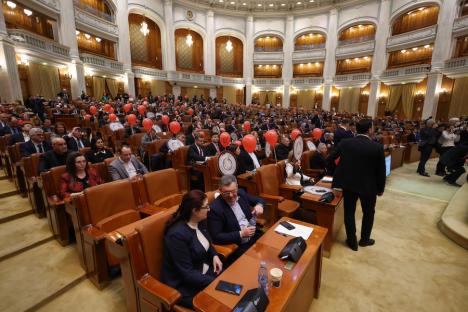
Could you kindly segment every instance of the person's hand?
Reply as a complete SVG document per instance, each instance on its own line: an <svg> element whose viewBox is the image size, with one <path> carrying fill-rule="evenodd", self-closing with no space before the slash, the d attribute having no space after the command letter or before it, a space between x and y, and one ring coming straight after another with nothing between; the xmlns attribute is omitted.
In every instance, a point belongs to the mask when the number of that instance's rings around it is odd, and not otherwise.
<svg viewBox="0 0 468 312"><path fill-rule="evenodd" d="M259 204L257 204L254 208L252 212L252 214L256 215L257 216L263 214L263 206Z"/></svg>
<svg viewBox="0 0 468 312"><path fill-rule="evenodd" d="M383 192L377 194L378 196L382 196L383 194Z"/></svg>
<svg viewBox="0 0 468 312"><path fill-rule="evenodd" d="M217 255L213 257L213 269L216 274L220 274L222 270L223 265L219 257Z"/></svg>
<svg viewBox="0 0 468 312"><path fill-rule="evenodd" d="M255 233L256 227L252 226L246 226L248 227L244 227L240 232L240 234L241 238L245 238L253 236Z"/></svg>

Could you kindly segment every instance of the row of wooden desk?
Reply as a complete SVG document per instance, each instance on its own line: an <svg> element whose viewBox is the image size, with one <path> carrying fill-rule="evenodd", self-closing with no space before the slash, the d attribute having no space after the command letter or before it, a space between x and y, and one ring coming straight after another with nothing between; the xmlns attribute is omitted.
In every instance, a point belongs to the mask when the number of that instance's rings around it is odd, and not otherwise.
<svg viewBox="0 0 468 312"><path fill-rule="evenodd" d="M269 304L266 311L292 311L297 312L308 311L313 298L318 298L320 289L321 280L322 258L325 238L327 234L327 229L300 221L287 218L283 218L271 228L243 255L194 298L194 306L197 311L210 311L224 312L231 311L247 291L258 286L258 272L260 261L266 261L268 271L273 268L279 268L284 272L280 288L269 287ZM286 261L280 260L278 256L281 250L292 237L286 237L273 231L282 220L305 225L313 228L313 232L306 241L307 247L302 256L290 271L284 268ZM243 287L240 296L229 294L214 289L220 280L242 285Z"/></svg>

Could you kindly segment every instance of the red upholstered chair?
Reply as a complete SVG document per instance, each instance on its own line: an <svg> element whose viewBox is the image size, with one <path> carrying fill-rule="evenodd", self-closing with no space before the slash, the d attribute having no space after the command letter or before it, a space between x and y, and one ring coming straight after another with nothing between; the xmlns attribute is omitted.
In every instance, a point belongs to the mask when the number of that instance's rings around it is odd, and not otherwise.
<svg viewBox="0 0 468 312"><path fill-rule="evenodd" d="M151 216L147 218L118 229L106 236L106 244L110 253L120 261L127 305L127 311L192 311L176 305L181 295L178 291L159 281L163 260L164 236L165 225L175 211L175 207L156 215Z"/></svg>
<svg viewBox="0 0 468 312"><path fill-rule="evenodd" d="M170 168L149 173L144 175L143 180L146 195L145 202L161 208L169 208L179 205L182 199L183 193L180 187L177 171L172 168Z"/></svg>
<svg viewBox="0 0 468 312"><path fill-rule="evenodd" d="M308 176L315 179L317 182L324 174L324 170L320 169L311 169L310 166L310 160L316 151L309 151L311 150L303 152L301 159L301 162L303 173Z"/></svg>
<svg viewBox="0 0 468 312"><path fill-rule="evenodd" d="M42 192L38 185L38 171L40 159L40 154L36 153L27 157L23 157L21 161L21 170L23 171L26 184L26 187L29 200L34 213L40 218L46 216L46 210L43 197Z"/></svg>
<svg viewBox="0 0 468 312"><path fill-rule="evenodd" d="M264 165L257 169L256 177L256 181L258 185L259 195L266 201L269 206L265 209L264 213L267 219L267 224L272 224L277 221L282 216L292 217L295 212L299 209L300 204L298 202L282 197L280 191L280 182L278 179L278 166L275 164L270 164L268 165Z"/></svg>
<svg viewBox="0 0 468 312"><path fill-rule="evenodd" d="M177 170L179 176L179 180L181 183L181 189L186 190L190 190L190 171L193 166L187 165L187 157L189 146L183 146L178 149L173 153L172 158L172 167Z"/></svg>

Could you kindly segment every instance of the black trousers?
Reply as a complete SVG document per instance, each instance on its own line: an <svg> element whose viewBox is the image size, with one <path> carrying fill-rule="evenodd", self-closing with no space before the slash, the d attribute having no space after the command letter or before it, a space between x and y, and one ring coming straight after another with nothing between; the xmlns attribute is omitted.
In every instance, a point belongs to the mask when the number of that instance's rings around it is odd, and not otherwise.
<svg viewBox="0 0 468 312"><path fill-rule="evenodd" d="M427 144L420 148L421 155L420 157L420 161L418 167L417 172L421 174L426 172L425 167L426 163L429 159L430 156L432 152L433 146Z"/></svg>
<svg viewBox="0 0 468 312"><path fill-rule="evenodd" d="M463 166L459 166L455 167L449 167L447 168L449 173L443 179L450 183L455 183L462 174L466 171Z"/></svg>
<svg viewBox="0 0 468 312"><path fill-rule="evenodd" d="M359 199L361 203L363 214L361 230L361 240L365 241L369 239L371 235L374 219L375 208L376 202L376 194L370 195L359 194L345 189L343 190L344 202L344 219L347 237L348 240L352 241L356 241L356 232L355 215L357 200Z"/></svg>
<svg viewBox="0 0 468 312"><path fill-rule="evenodd" d="M440 148L439 157L439 161L438 161L436 169L436 174L445 174L445 167L446 167L440 160L441 159L443 154L444 154L452 148L453 147L442 147Z"/></svg>

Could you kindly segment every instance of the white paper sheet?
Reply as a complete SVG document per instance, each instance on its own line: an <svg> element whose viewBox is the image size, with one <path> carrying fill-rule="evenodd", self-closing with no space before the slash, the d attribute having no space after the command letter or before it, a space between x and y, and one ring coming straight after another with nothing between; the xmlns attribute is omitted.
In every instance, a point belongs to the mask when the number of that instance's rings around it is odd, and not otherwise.
<svg viewBox="0 0 468 312"><path fill-rule="evenodd" d="M289 230L284 227L280 224L275 228L275 232L280 233L278 234L283 234L295 237L299 237L300 236L305 240L307 240L310 236L313 230L313 228L305 226L291 222L287 221L295 227L293 230Z"/></svg>
<svg viewBox="0 0 468 312"><path fill-rule="evenodd" d="M323 177L321 181L327 183L331 183L333 181L333 177L329 176L324 176L326 177Z"/></svg>

